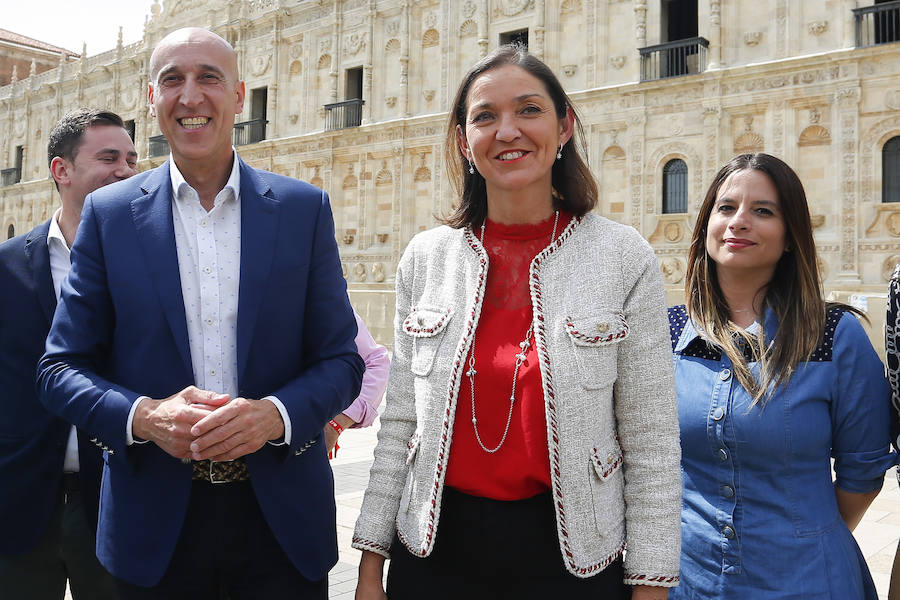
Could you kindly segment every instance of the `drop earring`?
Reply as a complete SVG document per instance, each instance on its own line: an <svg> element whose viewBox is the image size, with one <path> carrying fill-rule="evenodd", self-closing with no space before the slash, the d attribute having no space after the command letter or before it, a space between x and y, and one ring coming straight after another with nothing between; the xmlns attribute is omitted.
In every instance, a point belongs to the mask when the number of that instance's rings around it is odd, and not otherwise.
<svg viewBox="0 0 900 600"><path fill-rule="evenodd" d="M472 161L467 159L469 164L469 167L468 172L471 174L475 174L475 170Z"/></svg>
<svg viewBox="0 0 900 600"><path fill-rule="evenodd" d="M556 155L556 159L558 160L562 158L561 149L562 151L563 144L560 144L558 151Z"/></svg>

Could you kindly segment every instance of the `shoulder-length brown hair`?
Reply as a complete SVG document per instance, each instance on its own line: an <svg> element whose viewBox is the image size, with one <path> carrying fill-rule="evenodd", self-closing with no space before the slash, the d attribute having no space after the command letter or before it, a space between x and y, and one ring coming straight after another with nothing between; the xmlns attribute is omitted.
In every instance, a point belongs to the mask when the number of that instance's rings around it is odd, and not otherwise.
<svg viewBox="0 0 900 600"><path fill-rule="evenodd" d="M754 404L766 400L777 387L786 384L798 364L807 360L820 342L824 333L826 306L820 286L815 245L806 197L802 184L795 172L782 160L764 153L736 155L716 175L706 194L698 215L690 246L685 288L687 312L712 342L721 347L733 364L733 371L738 380L751 395ZM779 259L772 277L763 291L763 309L771 308L778 320L778 330L774 342L766 345L763 328L753 337L731 322L729 308L718 282L716 264L707 253L706 242L708 222L720 188L731 174L748 168L767 174L777 191L785 228L786 250ZM759 379L755 379L739 346L745 344L750 347L752 356L759 362Z"/></svg>
<svg viewBox="0 0 900 600"><path fill-rule="evenodd" d="M561 119L566 117L567 109L571 109L574 116L575 131L572 142L563 146L562 157L555 162L552 168L552 183L555 207L569 212L576 216L584 215L596 206L598 195L597 185L582 155L584 151L584 135L581 120L559 81L547 65L532 55L522 45L509 44L500 47L476 63L464 77L457 91L448 121L445 144L445 162L450 180L460 198L460 203L444 222L455 228L478 225L486 219L487 205L485 180L479 172L469 173L468 164L457 143L457 125L465 130L468 92L474 80L484 73L500 66L513 65L520 67L543 83L552 99L557 117Z"/></svg>

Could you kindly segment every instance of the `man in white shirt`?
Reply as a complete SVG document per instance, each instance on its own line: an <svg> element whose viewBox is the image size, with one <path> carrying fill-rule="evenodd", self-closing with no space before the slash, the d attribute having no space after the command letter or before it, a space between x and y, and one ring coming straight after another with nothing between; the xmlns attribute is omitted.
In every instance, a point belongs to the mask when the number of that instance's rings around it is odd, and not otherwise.
<svg viewBox="0 0 900 600"><path fill-rule="evenodd" d="M35 370L45 343L62 284L70 268L69 250L74 240L85 196L97 188L135 175L137 154L118 114L84 107L66 114L51 131L48 152L49 167L63 204L47 222L0 245L0 447L0 597L57 600L64 598L67 578L74 597L102 600L115 598L112 579L96 558L95 540L102 459L100 450L71 425L47 412L35 394Z"/></svg>
<svg viewBox="0 0 900 600"><path fill-rule="evenodd" d="M327 599L327 573L337 560L333 481L325 447L324 426L357 397L365 365L354 344L357 329L342 275L328 196L307 183L249 167L231 146L235 115L242 113L245 88L237 73L237 57L229 42L207 30L188 28L171 32L158 43L149 60L149 106L172 150L169 162L87 196L72 265L39 368L38 384L44 405L89 432L106 451L97 538L98 557L115 578L120 599L228 598L232 600L267 598Z"/></svg>

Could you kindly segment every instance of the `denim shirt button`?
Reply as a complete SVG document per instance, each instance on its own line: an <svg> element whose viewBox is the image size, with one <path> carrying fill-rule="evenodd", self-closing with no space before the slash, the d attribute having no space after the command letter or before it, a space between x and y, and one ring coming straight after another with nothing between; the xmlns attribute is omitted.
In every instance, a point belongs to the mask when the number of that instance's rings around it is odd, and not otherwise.
<svg viewBox="0 0 900 600"><path fill-rule="evenodd" d="M724 409L721 407L717 407L714 411L712 416L714 420L718 421L722 419L724 417L725 413Z"/></svg>
<svg viewBox="0 0 900 600"><path fill-rule="evenodd" d="M721 488L721 492L724 497L726 498L730 498L734 496L734 489L729 485L723 485Z"/></svg>
<svg viewBox="0 0 900 600"><path fill-rule="evenodd" d="M719 376L722 381L726 381L730 378L731 374L731 370L726 368L720 372Z"/></svg>
<svg viewBox="0 0 900 600"><path fill-rule="evenodd" d="M722 533L726 539L733 539L735 536L735 532L734 530L731 526L727 525L722 529Z"/></svg>
<svg viewBox="0 0 900 600"><path fill-rule="evenodd" d="M723 462L728 460L728 455L727 451L723 448L720 448L718 452L719 457L722 462L723 460Z"/></svg>

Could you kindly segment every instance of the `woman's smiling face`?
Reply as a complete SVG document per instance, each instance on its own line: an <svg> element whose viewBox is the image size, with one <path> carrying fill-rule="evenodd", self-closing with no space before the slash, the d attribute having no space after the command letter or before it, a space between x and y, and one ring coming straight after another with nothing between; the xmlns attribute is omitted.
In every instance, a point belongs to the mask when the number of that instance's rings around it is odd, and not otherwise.
<svg viewBox="0 0 900 600"><path fill-rule="evenodd" d="M458 126L458 142L463 153L485 179L488 195L497 190L510 191L534 191L550 195L552 179L552 168L560 145L568 141L573 131L569 117L558 118L556 108L544 84L521 67L513 65L505 65L485 72L473 81L467 95L465 130Z"/></svg>

